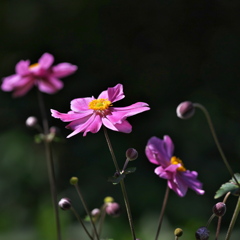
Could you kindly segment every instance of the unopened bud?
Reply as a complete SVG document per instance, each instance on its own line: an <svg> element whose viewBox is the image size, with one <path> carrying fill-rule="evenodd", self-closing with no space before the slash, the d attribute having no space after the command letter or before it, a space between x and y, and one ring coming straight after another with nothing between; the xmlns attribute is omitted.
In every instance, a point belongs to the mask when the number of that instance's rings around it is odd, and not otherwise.
<svg viewBox="0 0 240 240"><path fill-rule="evenodd" d="M137 159L138 155L138 154L137 150L133 148L129 148L128 150L127 148L126 155L126 156L129 161L133 161L133 160Z"/></svg>
<svg viewBox="0 0 240 240"><path fill-rule="evenodd" d="M37 118L33 116L29 116L31 117L28 117L25 123L27 127L28 127L32 128L36 126L38 122Z"/></svg>
<svg viewBox="0 0 240 240"><path fill-rule="evenodd" d="M99 216L101 211L99 210L101 209L96 208L92 210L91 213L92 216L95 217Z"/></svg>
<svg viewBox="0 0 240 240"><path fill-rule="evenodd" d="M114 202L112 203L108 203L106 207L106 209L105 209L107 214L113 217L118 217L120 214L120 205L118 203Z"/></svg>
<svg viewBox="0 0 240 240"><path fill-rule="evenodd" d="M70 180L70 184L75 185L79 184L78 183L78 178L76 177L72 177Z"/></svg>
<svg viewBox="0 0 240 240"><path fill-rule="evenodd" d="M183 230L180 228L176 228L174 231L174 235L177 237L181 237L183 234Z"/></svg>
<svg viewBox="0 0 240 240"><path fill-rule="evenodd" d="M104 203L113 203L114 201L114 199L110 196L108 196L104 198Z"/></svg>
<svg viewBox="0 0 240 240"><path fill-rule="evenodd" d="M196 240L208 240L209 238L209 233L210 233L208 229L206 227L202 227L198 229L195 233Z"/></svg>
<svg viewBox="0 0 240 240"><path fill-rule="evenodd" d="M216 216L221 217L225 214L226 210L226 206L225 203L221 202L219 202L215 204L212 210L213 212Z"/></svg>
<svg viewBox="0 0 240 240"><path fill-rule="evenodd" d="M58 204L61 209L65 210L69 210L71 207L71 200L68 198L62 198L59 202Z"/></svg>
<svg viewBox="0 0 240 240"><path fill-rule="evenodd" d="M180 103L177 108L176 111L178 117L182 119L187 119L193 116L195 112L195 107L194 107L192 102L188 101L186 101L181 103Z"/></svg>

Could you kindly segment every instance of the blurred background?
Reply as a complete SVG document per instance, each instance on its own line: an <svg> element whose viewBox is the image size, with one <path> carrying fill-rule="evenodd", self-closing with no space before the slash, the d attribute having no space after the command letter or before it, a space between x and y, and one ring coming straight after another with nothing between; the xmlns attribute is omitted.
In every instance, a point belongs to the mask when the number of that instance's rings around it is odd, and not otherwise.
<svg viewBox="0 0 240 240"><path fill-rule="evenodd" d="M0 4L0 72L1 78L15 73L15 66L18 61L28 59L35 64L43 53L48 52L55 56L55 63L69 62L78 66L78 72L63 79L65 87L55 95L43 94L47 110L52 108L62 112L69 112L70 102L73 98L96 96L102 91L119 83L123 84L126 97L114 106L126 106L139 101L146 102L150 105L151 110L130 118L133 129L131 135L108 131L120 166L124 164L126 148L133 147L139 151L139 159L129 164L137 168L136 173L129 175L125 181L133 214L137 237L143 240L154 238L166 186L166 181L157 177L154 173L155 166L148 162L144 152L148 139L153 136L161 138L165 135L170 135L175 144L175 155L181 158L188 169L198 171L200 180L206 193L200 197L190 189L184 198L179 197L171 190L162 229L162 239L174 239L173 232L177 226L184 229L184 239L193 239L196 229L205 224L212 213L212 206L218 201L213 198L217 189L231 178L222 161L213 140L203 113L199 111L189 121L176 118L176 108L181 101L189 100L203 104L210 112L219 140L230 163L235 172L239 172L240 142L239 80L240 76L239 58L240 54L239 0L204 0L200 1L154 0L144 1L106 0L4 0ZM44 145L34 143L34 136L38 132L25 127L26 118L33 115L41 119L35 88L22 98L12 98L11 93L0 92L1 109L0 114L0 240L25 240L56 239L44 149ZM102 130L96 134L89 133L85 138L80 134L66 140L66 136L71 133L60 120L52 118L49 110L48 114L50 125L59 127L63 141L54 145L54 157L56 166L58 198L69 197L81 216L85 214L73 186L68 183L71 176L77 176L83 193L90 209L102 206L104 197L111 195L122 207L122 215L118 218L107 218L103 231L103 238L113 238L117 240L131 239L120 186L114 186L106 180L114 174L114 167ZM80 226L71 212L60 211L63 239L75 240L86 238ZM222 234L226 233L237 199L231 196L227 204L227 212L223 219ZM232 240L238 240L240 235L238 218ZM217 220L215 219L209 228L214 236Z"/></svg>

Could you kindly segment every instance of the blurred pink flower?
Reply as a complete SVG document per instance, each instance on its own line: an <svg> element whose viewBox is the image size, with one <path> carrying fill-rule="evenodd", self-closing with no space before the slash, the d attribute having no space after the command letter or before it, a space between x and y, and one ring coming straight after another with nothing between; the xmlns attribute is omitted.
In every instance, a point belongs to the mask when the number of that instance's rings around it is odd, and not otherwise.
<svg viewBox="0 0 240 240"><path fill-rule="evenodd" d="M64 122L72 122L65 127L74 131L71 134L67 136L68 138L73 136L83 131L83 137L89 132L95 133L99 131L102 125L112 130L126 133L130 133L132 131L132 127L126 118L148 110L150 109L146 103L142 102L138 102L129 106L125 107L113 107L113 103L120 100L124 98L123 87L121 84L117 84L115 87L109 88L101 93L97 99L93 97L82 98L78 98L71 101L71 111L65 114L51 109L52 115L53 117L61 119Z"/></svg>
<svg viewBox="0 0 240 240"><path fill-rule="evenodd" d="M150 138L147 144L145 152L148 159L152 164L160 165L155 169L155 173L160 177L168 180L168 187L177 193L181 197L185 196L188 188L190 188L200 195L204 194L204 190L202 190L202 183L197 179L198 173L194 171L190 171L185 168L182 161L174 156L173 157L174 146L173 142L169 136L164 136L163 140L159 139L160 138L154 137Z"/></svg>
<svg viewBox="0 0 240 240"><path fill-rule="evenodd" d="M77 70L77 66L73 65L69 63L61 63L57 65L52 66L54 59L53 54L45 53L40 57L39 62L31 65L29 60L22 60L18 62L15 68L16 74L3 78L3 82L0 88L4 91L13 91L13 97L19 97L25 95L34 85L37 86L40 91L45 93L52 94L59 90L63 87L63 83L58 79L64 77L65 77L73 73Z"/></svg>

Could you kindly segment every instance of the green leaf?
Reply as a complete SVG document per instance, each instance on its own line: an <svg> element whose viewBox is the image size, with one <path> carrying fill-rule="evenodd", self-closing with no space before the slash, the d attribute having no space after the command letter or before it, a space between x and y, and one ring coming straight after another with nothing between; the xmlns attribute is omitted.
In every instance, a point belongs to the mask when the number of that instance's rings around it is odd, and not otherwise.
<svg viewBox="0 0 240 240"><path fill-rule="evenodd" d="M121 180L125 178L126 174L125 173L121 173L117 178L116 176L110 177L109 176L108 181L113 183L114 184L118 184Z"/></svg>
<svg viewBox="0 0 240 240"><path fill-rule="evenodd" d="M131 167L124 170L124 172L125 174L129 174L135 172L136 171L136 167Z"/></svg>
<svg viewBox="0 0 240 240"><path fill-rule="evenodd" d="M230 192L234 195L235 195L239 196L240 194L240 189L234 178L233 178L228 182L223 184L220 188L216 193L214 197L216 199L224 195L228 192ZM240 184L240 174L238 173L237 173L233 175L235 176L235 177Z"/></svg>

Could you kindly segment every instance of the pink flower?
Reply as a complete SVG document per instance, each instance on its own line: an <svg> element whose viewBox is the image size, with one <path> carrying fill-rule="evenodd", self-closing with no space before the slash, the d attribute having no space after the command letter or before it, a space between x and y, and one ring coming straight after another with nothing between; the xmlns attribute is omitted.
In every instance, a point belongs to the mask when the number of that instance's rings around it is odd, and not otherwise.
<svg viewBox="0 0 240 240"><path fill-rule="evenodd" d="M63 83L58 79L64 77L65 77L73 73L77 70L77 66L73 65L69 63L61 63L57 65L52 66L54 59L53 55L48 53L44 53L41 57L37 63L30 65L30 60L22 60L18 62L15 68L16 74L3 78L3 82L0 88L4 91L13 91L13 97L19 97L25 95L35 84L39 90L46 93L51 94L55 93L63 87Z"/></svg>
<svg viewBox="0 0 240 240"><path fill-rule="evenodd" d="M202 190L202 183L197 179L198 173L194 171L190 171L185 168L182 161L174 156L173 157L174 146L173 142L169 136L164 136L163 140L159 139L160 138L154 137L150 138L147 144L145 152L148 159L152 164L160 165L155 169L155 173L160 177L168 180L168 187L177 193L181 197L185 196L188 188L190 188L198 194L204 194L204 190Z"/></svg>
<svg viewBox="0 0 240 240"><path fill-rule="evenodd" d="M123 87L121 84L117 84L115 87L109 88L101 93L97 99L93 97L81 98L75 99L71 101L71 111L65 114L59 112L55 110L51 110L53 117L61 119L64 122L72 122L65 127L74 131L71 134L67 136L68 138L73 136L83 131L83 137L89 132L95 133L99 131L102 125L112 130L126 133L130 133L132 131L132 127L126 118L148 110L150 109L147 104L142 102L138 102L127 107L113 107L113 103L120 100L124 98Z"/></svg>

